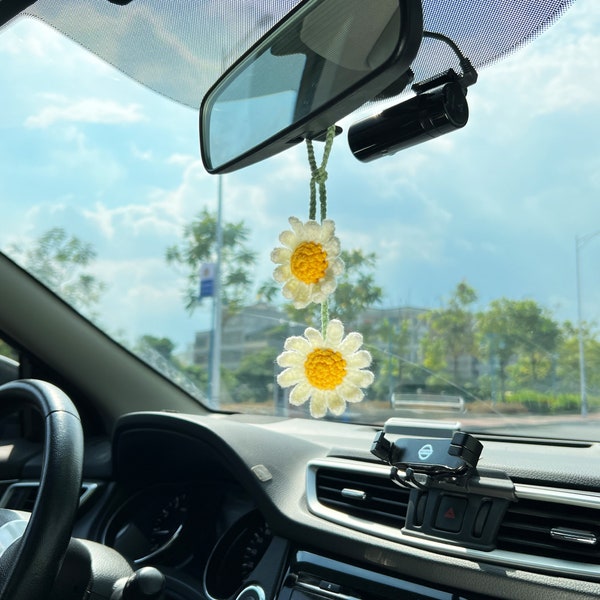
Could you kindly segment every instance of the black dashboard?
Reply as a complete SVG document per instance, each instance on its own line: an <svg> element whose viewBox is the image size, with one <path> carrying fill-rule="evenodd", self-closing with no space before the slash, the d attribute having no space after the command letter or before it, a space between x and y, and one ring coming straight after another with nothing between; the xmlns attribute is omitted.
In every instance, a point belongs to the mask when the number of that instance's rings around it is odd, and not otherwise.
<svg viewBox="0 0 600 600"><path fill-rule="evenodd" d="M242 416L195 417L169 413L134 413L119 420L110 446L111 470L88 459L84 474L86 495L73 534L114 547L135 566L156 565L167 577L169 600L341 600L527 598L591 598L600 595L600 564L596 551L567 544L551 550L529 546L515 548L507 542L491 551L471 549L443 536L409 536L402 532L402 508L410 500L385 477L386 469L368 452L376 428L347 424ZM490 438L485 440L481 463L490 469L503 465L514 479L519 501L513 504L525 507L525 527L540 520L531 503L569 509L559 515L556 527L599 534L600 497L595 491L599 483L594 465L600 464L595 444L558 444ZM354 502L357 487L370 497L380 493L391 508L372 510ZM106 443L93 442L91 455L105 457ZM340 478L341 494L335 495L336 478ZM522 539L534 539L532 528ZM567 519L579 519L577 527Z"/></svg>

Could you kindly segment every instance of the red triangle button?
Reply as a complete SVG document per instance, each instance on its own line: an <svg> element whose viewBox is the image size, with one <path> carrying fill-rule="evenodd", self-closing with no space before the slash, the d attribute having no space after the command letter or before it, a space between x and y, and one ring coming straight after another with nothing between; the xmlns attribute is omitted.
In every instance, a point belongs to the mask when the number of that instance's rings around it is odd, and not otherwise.
<svg viewBox="0 0 600 600"><path fill-rule="evenodd" d="M449 519L455 519L456 517L455 512L453 507L449 507L444 514L444 518Z"/></svg>

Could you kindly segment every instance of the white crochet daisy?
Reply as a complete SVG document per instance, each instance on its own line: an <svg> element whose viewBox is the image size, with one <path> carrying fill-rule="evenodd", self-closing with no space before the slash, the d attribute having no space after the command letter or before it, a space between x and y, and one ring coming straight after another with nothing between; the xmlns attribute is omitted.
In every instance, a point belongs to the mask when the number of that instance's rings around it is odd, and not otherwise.
<svg viewBox="0 0 600 600"><path fill-rule="evenodd" d="M278 265L274 271L274 279L283 285L282 292L285 298L292 301L295 308L300 309L308 306L311 302L322 303L336 289L337 283L336 278L343 273L344 266L340 256L340 241L335 235L335 223L327 218L320 224L312 219L303 224L297 217L290 217L289 222L292 228L281 233L278 240L284 245L273 250L271 254L271 260Z"/></svg>
<svg viewBox="0 0 600 600"><path fill-rule="evenodd" d="M278 365L285 368L276 379L282 388L294 386L290 393L289 400L292 405L301 405L310 399L310 411L312 416L318 418L325 416L328 410L334 415L341 415L346 407L346 402L354 403L359 402L365 397L362 389L370 385L374 379L373 373L366 369L370 366L372 359L368 351L360 349L363 342L362 334L351 332L344 339L344 326L339 320L333 320L328 323L324 338L318 330L308 327L303 336L292 336L287 339L284 346L285 351L276 358Z"/></svg>

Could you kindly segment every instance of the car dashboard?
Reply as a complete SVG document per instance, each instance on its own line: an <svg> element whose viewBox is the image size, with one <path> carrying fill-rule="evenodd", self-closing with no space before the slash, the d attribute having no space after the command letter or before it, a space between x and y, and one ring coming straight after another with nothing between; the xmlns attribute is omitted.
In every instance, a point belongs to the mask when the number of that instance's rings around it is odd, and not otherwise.
<svg viewBox="0 0 600 600"><path fill-rule="evenodd" d="M490 550L462 543L456 532L438 530L435 514L431 531L415 536L405 528L411 509L410 492L390 481L389 468L368 452L377 428L352 424L253 416L190 416L172 413L129 413L118 422L112 440L88 440L80 507L73 535L115 547L136 568L149 565L159 568L167 577L167 599L252 600L385 600L389 598L591 598L600 594L600 568L596 539L600 506L597 446L589 443L570 443L480 436L484 446L480 464L483 469L503 469L513 481L515 498L497 518L495 543ZM31 510L40 458L36 455L25 464L23 480L4 481L1 505ZM458 528L471 528L483 517L466 515ZM459 502L449 507L459 511Z"/></svg>

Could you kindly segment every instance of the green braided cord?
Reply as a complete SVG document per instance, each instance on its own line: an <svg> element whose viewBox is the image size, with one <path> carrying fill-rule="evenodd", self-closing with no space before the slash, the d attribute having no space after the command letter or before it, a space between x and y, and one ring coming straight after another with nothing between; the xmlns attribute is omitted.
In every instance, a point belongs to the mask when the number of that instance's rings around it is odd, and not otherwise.
<svg viewBox="0 0 600 600"><path fill-rule="evenodd" d="M312 140L306 138L307 153L311 171L310 188L309 215L309 220L316 220L316 210L317 184L318 184L320 208L320 219L322 223L327 218L327 203L326 186L327 174L326 167L331 151L335 135L335 124L327 129L324 151L322 161L320 166L317 165ZM328 298L321 305L321 331L324 338L329 320Z"/></svg>
<svg viewBox="0 0 600 600"><path fill-rule="evenodd" d="M335 134L335 124L327 129L324 151L322 161L320 166L317 165L312 140L307 139L306 142L308 158L311 171L309 211L309 220L316 220L316 209L317 185L318 183L320 206L320 214L321 222L326 218L327 212L327 205L326 186L327 174L326 167L331 151Z"/></svg>
<svg viewBox="0 0 600 600"><path fill-rule="evenodd" d="M319 184L320 212L321 223L327 218L327 202L326 187L325 183L327 178L327 173L325 169L328 162L335 136L335 126L330 126L327 131L324 151L321 168L320 167L321 176L318 180Z"/></svg>
<svg viewBox="0 0 600 600"><path fill-rule="evenodd" d="M316 220L316 181L315 174L317 170L317 167L312 140L306 139L307 152L311 171L310 188L309 215L309 220Z"/></svg>
<svg viewBox="0 0 600 600"><path fill-rule="evenodd" d="M329 322L329 309L328 305L329 303L327 298L325 301L321 303L321 333L324 339L325 338L327 326Z"/></svg>

